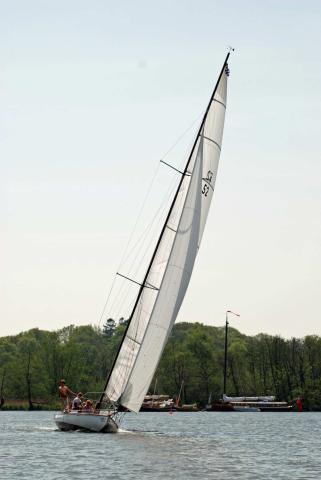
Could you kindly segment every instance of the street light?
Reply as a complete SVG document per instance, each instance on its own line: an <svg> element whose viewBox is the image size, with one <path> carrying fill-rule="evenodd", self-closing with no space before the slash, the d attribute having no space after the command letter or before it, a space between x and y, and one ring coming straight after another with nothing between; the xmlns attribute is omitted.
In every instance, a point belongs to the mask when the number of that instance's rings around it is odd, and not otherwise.
<svg viewBox="0 0 321 480"><path fill-rule="evenodd" d="M227 310L226 313L225 335L225 346L224 365L224 378L223 395L226 395L226 391L227 371L227 354L228 336L228 324L229 326L228 318L228 314L232 314L236 316L240 317L240 315L230 310Z"/></svg>

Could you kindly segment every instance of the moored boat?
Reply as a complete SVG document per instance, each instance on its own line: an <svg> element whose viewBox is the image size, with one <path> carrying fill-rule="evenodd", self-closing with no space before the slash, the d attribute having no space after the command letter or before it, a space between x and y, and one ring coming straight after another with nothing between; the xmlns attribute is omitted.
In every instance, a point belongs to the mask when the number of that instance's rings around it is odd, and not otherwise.
<svg viewBox="0 0 321 480"><path fill-rule="evenodd" d="M228 404L232 406L235 411L247 411L246 408L256 409L256 411L267 412L286 412L292 410L292 405L290 405L286 402L282 401L276 401L275 396L261 396L253 397L255 396L246 397L248 396L240 397L230 397L223 394L223 402Z"/></svg>
<svg viewBox="0 0 321 480"><path fill-rule="evenodd" d="M248 405L244 405L236 404L237 405L233 405L233 411L236 412L260 412L260 409L257 407Z"/></svg>
<svg viewBox="0 0 321 480"><path fill-rule="evenodd" d="M175 410L179 412L198 412L199 410L199 409L196 403L194 404L183 404L180 406L175 406Z"/></svg>
<svg viewBox="0 0 321 480"><path fill-rule="evenodd" d="M168 395L152 395L144 396L144 400L140 409L140 412L169 412L177 409L176 408L174 402Z"/></svg>
<svg viewBox="0 0 321 480"><path fill-rule="evenodd" d="M227 382L228 338L229 323L228 316L230 313L239 317L240 315L230 310L226 310L225 332L224 359L223 396L218 402L211 403L210 398L206 407L206 411L237 412L285 412L292 411L293 407L286 402L276 401L276 397L271 395L255 396L230 396L226 395Z"/></svg>

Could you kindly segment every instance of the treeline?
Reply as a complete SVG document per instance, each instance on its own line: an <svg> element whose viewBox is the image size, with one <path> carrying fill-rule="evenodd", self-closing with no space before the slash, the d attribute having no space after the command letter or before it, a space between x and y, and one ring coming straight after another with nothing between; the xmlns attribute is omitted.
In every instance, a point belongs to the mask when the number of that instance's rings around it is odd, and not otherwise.
<svg viewBox="0 0 321 480"><path fill-rule="evenodd" d="M123 318L117 324L110 318L102 329L91 326L71 326L52 332L35 329L13 336L0 338L0 396L5 402L3 407L18 399L25 401L31 410L38 405L52 405L56 403L59 380L63 377L74 391L91 392L101 391L127 322ZM254 336L246 336L231 327L229 335L227 392L230 395L274 395L280 400L292 401L301 395L306 410L321 410L321 338L317 336L308 336L302 339L293 338L289 340L276 336L261 334ZM150 393L164 393L176 398L182 385L184 403L198 403L205 406L211 394L212 400L219 399L222 394L224 351L224 328L207 326L197 323L178 323L174 327L154 379L150 387Z"/></svg>

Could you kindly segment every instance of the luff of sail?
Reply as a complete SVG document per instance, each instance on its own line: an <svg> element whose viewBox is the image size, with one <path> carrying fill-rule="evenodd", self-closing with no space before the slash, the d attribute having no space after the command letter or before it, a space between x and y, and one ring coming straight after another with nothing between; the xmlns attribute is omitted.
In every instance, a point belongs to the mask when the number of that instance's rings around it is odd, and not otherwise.
<svg viewBox="0 0 321 480"><path fill-rule="evenodd" d="M226 105L227 77L225 70L226 60L195 144L156 251L148 272L145 283L133 312L123 341L106 386L105 395L112 401L117 401L130 410L138 412L144 397L148 389L184 297L189 283L198 249L203 233L214 188L221 148Z"/></svg>

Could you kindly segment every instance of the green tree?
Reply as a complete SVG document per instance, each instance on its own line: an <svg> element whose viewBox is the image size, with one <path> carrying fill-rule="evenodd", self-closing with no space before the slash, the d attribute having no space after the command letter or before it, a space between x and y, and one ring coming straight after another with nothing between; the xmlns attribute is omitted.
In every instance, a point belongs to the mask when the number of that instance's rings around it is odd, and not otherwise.
<svg viewBox="0 0 321 480"><path fill-rule="evenodd" d="M103 334L107 336L107 337L111 337L114 335L116 328L116 323L114 319L110 318L108 318L103 326Z"/></svg>

